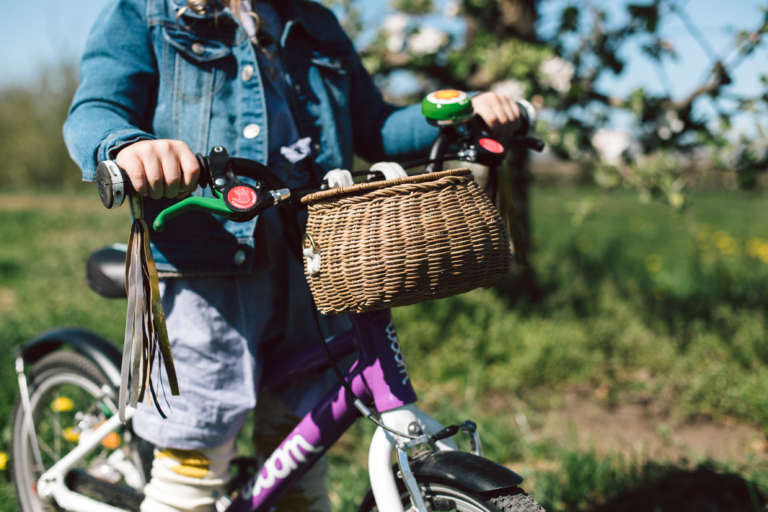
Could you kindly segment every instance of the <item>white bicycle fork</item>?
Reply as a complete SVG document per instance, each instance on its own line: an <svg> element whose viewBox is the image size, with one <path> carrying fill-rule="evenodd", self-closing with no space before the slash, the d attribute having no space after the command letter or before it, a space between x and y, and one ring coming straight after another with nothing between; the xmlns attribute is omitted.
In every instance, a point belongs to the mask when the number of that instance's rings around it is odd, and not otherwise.
<svg viewBox="0 0 768 512"><path fill-rule="evenodd" d="M412 439L396 435L379 426L373 435L369 451L369 473L372 490L378 509L383 512L405 512L400 498L392 463L393 454L397 451L397 458L403 480L411 496L412 505L408 511L427 512L418 484L408 464L407 446ZM424 413L413 403L393 410L381 413L381 421L388 429L413 435L431 435L443 429L442 425L430 416ZM455 444L450 438L436 443L439 450L456 450Z"/></svg>

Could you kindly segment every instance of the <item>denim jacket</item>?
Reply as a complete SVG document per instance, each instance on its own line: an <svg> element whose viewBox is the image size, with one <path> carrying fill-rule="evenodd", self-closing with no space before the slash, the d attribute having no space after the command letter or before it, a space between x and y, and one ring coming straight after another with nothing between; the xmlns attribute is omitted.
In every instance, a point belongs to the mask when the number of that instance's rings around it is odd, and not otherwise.
<svg viewBox="0 0 768 512"><path fill-rule="evenodd" d="M194 151L207 154L214 145L224 145L231 155L253 159L266 164L269 138L262 80L255 51L239 21L226 9L198 14L188 9L179 14L185 0L115 0L107 6L89 35L80 70L81 81L64 127L64 137L72 157L83 170L83 179L93 181L98 160L113 158L124 145L143 139L180 139ZM335 168L351 168L354 153L370 161L406 159L423 153L436 135L436 129L425 122L417 105L401 108L385 103L333 13L314 1L284 0L274 4L285 24L277 51L291 92L294 115L301 137L311 137L311 157L323 172ZM239 224L207 213L190 213L173 220L163 232L151 232L153 251L159 271L190 275L235 274L247 272L255 265L254 231L257 220ZM149 225L160 209L172 204L171 200L145 200L145 216ZM210 194L210 190L198 188L196 195Z"/></svg>

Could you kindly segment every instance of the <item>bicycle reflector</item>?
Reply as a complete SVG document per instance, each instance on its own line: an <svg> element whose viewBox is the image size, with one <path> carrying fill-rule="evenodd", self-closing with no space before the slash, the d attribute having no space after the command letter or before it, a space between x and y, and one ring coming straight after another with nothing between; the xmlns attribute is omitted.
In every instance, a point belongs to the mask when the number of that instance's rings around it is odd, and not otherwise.
<svg viewBox="0 0 768 512"><path fill-rule="evenodd" d="M452 125L461 123L466 121L474 115L474 111L471 100L468 94L462 91L451 89L445 89L432 92L425 97L421 104L422 113L431 123L439 125Z"/></svg>

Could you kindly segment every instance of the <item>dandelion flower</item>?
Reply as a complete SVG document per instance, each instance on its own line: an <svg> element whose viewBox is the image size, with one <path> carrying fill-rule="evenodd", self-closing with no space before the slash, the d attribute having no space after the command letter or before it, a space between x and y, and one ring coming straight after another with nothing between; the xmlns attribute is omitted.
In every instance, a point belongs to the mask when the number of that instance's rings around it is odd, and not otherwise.
<svg viewBox="0 0 768 512"><path fill-rule="evenodd" d="M713 234L713 239L716 246L723 254L730 255L735 253L736 249L736 243L734 239L727 233L722 231L718 231Z"/></svg>
<svg viewBox="0 0 768 512"><path fill-rule="evenodd" d="M653 253L646 256L645 260L645 264L646 268L649 272L653 274L657 273L661 270L663 261L660 255Z"/></svg>

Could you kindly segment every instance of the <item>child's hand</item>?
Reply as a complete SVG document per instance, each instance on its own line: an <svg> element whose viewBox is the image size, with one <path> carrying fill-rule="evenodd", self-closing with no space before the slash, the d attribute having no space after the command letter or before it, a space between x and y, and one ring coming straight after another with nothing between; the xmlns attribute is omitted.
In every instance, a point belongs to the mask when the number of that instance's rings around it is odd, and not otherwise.
<svg viewBox="0 0 768 512"><path fill-rule="evenodd" d="M141 195L157 199L162 197L173 198L190 192L195 189L200 173L199 165L196 156L184 142L177 140L160 139L162 140L142 140L129 145L121 149L116 156L116 162L128 175L134 189Z"/></svg>
<svg viewBox="0 0 768 512"><path fill-rule="evenodd" d="M503 137L517 134L524 126L524 121L522 117L521 110L517 102L507 97L491 92L487 92L478 95L471 99L476 114L480 116L489 128L495 133Z"/></svg>

